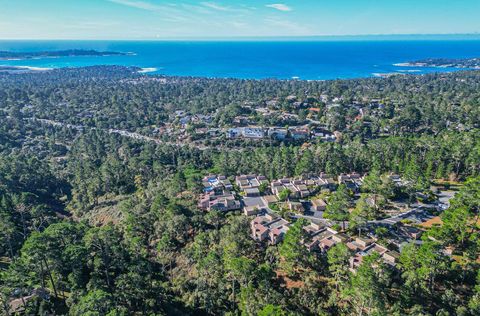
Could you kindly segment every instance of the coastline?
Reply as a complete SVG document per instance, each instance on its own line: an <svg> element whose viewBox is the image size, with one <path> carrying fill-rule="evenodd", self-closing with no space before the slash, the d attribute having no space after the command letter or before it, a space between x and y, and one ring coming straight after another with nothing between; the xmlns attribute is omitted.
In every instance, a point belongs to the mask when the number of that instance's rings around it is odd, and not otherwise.
<svg viewBox="0 0 480 316"><path fill-rule="evenodd" d="M20 69L25 69L33 71L49 71L55 69L53 68L45 67L41 67L25 66L15 66Z"/></svg>
<svg viewBox="0 0 480 316"><path fill-rule="evenodd" d="M406 62L404 63L396 63L392 64L393 66L398 67L427 67L429 66L425 63L416 63Z"/></svg>
<svg viewBox="0 0 480 316"><path fill-rule="evenodd" d="M341 80L353 80L357 79L380 78L386 79L396 76L421 76L430 73L417 69L407 69L403 70L399 70L388 72L373 72L366 76L350 78L320 79L301 79L300 77L296 76L288 78L266 78L266 80L274 79L278 80L297 81L318 81ZM20 65L12 65L0 64L0 73L10 72L11 73L44 72L60 69L69 68L80 68L87 67L89 66L69 67L44 67ZM162 75L158 72L163 68L147 67L121 66L124 67L133 67L137 69L135 72L139 74L154 75ZM438 68L451 69L451 71L442 71L447 73L452 72L469 70L480 70L480 67L467 69L466 68L427 67L430 68ZM243 78L229 77L223 77L222 78L237 79L241 79ZM218 77L203 77L213 79ZM250 79L253 80L264 80L262 79ZM168 75L162 74L168 76L176 76L174 75ZM180 76L183 77L192 77L190 76Z"/></svg>
<svg viewBox="0 0 480 316"><path fill-rule="evenodd" d="M54 68L46 67L25 66L23 66L3 65L0 65L0 72L4 71L19 72L25 72L29 71L36 72L41 72L54 70Z"/></svg>
<svg viewBox="0 0 480 316"><path fill-rule="evenodd" d="M66 50L42 51L20 52L8 50L0 50L0 60L12 61L25 60L36 60L45 59L60 58L83 57L101 57L124 56L136 56L137 53L131 52L103 51L79 49L70 49Z"/></svg>
<svg viewBox="0 0 480 316"><path fill-rule="evenodd" d="M480 58L477 57L473 58L428 58L426 59L407 62L397 63L393 64L394 67L416 67L414 68L422 67L427 68L458 69L480 69Z"/></svg>

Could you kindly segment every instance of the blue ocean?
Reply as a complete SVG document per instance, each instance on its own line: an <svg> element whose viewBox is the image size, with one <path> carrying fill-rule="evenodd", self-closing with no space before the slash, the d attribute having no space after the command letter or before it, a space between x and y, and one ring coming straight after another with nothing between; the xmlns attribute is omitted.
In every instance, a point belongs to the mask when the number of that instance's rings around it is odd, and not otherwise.
<svg viewBox="0 0 480 316"><path fill-rule="evenodd" d="M224 78L228 77L235 78L261 79L265 78L317 80L370 77L388 73L421 73L453 71L456 69L401 67L395 64L427 58L465 58L480 57L480 39L470 40L349 40L327 41L318 40L274 41L0 41L0 50L17 51L44 51L74 49L91 49L102 51L130 52L135 54L122 56L82 57L48 58L24 60L0 60L0 65L26 66L44 68L76 67L95 65L116 65L135 66L144 68L151 73L180 76L194 76Z"/></svg>

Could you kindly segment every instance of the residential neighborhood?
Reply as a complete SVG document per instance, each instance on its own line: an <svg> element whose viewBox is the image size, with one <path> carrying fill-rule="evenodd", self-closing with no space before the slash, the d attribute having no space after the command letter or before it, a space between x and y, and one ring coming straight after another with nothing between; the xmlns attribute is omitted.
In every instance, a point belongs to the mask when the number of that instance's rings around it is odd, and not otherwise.
<svg viewBox="0 0 480 316"><path fill-rule="evenodd" d="M295 221L301 218L307 220L308 224L303 227L305 237L302 243L308 251L321 255L325 254L335 245L344 244L351 252L350 269L353 273L362 262L364 257L373 253L378 254L388 266L395 267L398 261L399 254L404 245L413 242L421 243L421 237L424 230L422 225L428 225L441 211L453 196L449 191L446 196L440 193L439 200L426 203L414 203L409 206L402 201L390 201L389 209L384 210L385 215L381 219L366 221L359 232L355 234L344 231L341 223L323 216L328 208L328 201L341 185L351 193L352 202L361 199L364 182L368 175L353 172L341 174L335 177L324 173L297 177L269 180L265 176L255 174L239 175L229 179L222 175L208 175L202 180L204 191L197 206L206 211L217 211L221 212L240 211L250 219L250 234L260 247L274 246L280 243ZM409 183L400 176L392 173L385 176L393 188L401 188Z"/></svg>
<svg viewBox="0 0 480 316"><path fill-rule="evenodd" d="M359 113L356 120L375 113L376 109L382 106L379 100L369 100L355 101L349 104L341 98L323 95L319 98L308 96L303 99L293 95L289 95L283 98L268 100L261 104L247 102L239 109L242 113L235 116L228 122L219 128L217 120L222 113L218 111L206 114L193 113L183 110L176 110L164 124L155 128L151 135L163 139L175 139L179 141L188 141L198 145L205 142L226 141L270 141L295 143L316 142L335 142L341 138L341 133L336 130L332 130L323 122L316 119L324 112L337 107L341 104L346 107L354 109ZM271 124L267 122L275 122L278 124ZM362 122L368 125L370 122ZM319 104L323 105L320 109Z"/></svg>

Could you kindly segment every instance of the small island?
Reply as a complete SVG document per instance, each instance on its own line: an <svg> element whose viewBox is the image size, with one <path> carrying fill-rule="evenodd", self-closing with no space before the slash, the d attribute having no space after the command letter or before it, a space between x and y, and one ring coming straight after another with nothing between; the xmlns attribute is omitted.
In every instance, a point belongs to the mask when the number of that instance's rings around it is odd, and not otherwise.
<svg viewBox="0 0 480 316"><path fill-rule="evenodd" d="M108 51L85 50L77 49L71 50L51 51L29 52L18 52L4 51L0 51L0 60L23 60L27 59L48 58L68 57L89 56L99 56L103 57L108 56L116 56L135 55L132 53L128 53Z"/></svg>
<svg viewBox="0 0 480 316"><path fill-rule="evenodd" d="M405 67L423 67L444 68L463 68L476 69L480 69L480 58L453 59L445 58L430 58L426 59L409 62L404 63L394 64L394 66Z"/></svg>

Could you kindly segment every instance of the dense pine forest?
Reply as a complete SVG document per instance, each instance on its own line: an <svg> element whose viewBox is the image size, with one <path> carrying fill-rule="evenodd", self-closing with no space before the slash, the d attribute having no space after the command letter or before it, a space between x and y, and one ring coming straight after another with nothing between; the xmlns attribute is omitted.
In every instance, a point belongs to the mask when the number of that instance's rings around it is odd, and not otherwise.
<svg viewBox="0 0 480 316"><path fill-rule="evenodd" d="M22 73L0 72L0 301L3 314L48 315L453 315L480 316L480 71L468 71L430 75L329 81L215 79L178 77L144 76L135 68L103 66ZM324 172L333 176L349 172L379 175L393 173L401 175L412 187L405 194L411 198L416 191L428 194L433 183L455 186L456 194L447 209L439 215L443 222L426 230L419 242L407 244L401 251L398 264L393 270L375 255L366 257L356 272L349 271L349 250L341 243L324 254L310 252L302 245L304 220L296 220L280 244L260 247L250 236L250 219L238 212L205 212L196 207L205 174L221 174L232 178L241 174L262 174L271 180ZM199 142L159 134L162 129L184 129L187 135L208 125L200 122L181 127L178 111L212 117L208 127L229 128L238 117L247 117L256 125L316 125L337 135L336 141L280 142L276 140L232 140L221 137ZM267 108L274 113L269 119L257 114L256 108ZM365 194L390 195L369 185ZM280 117L285 113L295 114L286 124ZM351 224L344 232L356 235L356 225ZM338 191L330 200L340 199Z"/></svg>

